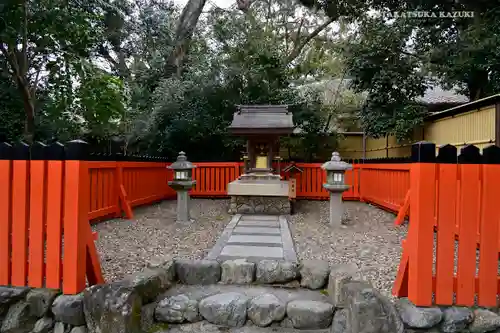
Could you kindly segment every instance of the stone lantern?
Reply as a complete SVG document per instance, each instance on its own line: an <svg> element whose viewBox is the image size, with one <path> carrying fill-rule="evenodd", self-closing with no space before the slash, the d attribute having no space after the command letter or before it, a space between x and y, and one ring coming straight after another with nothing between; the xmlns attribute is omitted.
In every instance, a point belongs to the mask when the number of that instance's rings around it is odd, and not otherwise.
<svg viewBox="0 0 500 333"><path fill-rule="evenodd" d="M323 187L330 192L330 224L333 226L340 226L341 224L344 211L342 200L342 193L348 190L351 186L345 184L345 171L352 169L352 165L342 161L341 160L338 152L333 152L331 160L323 164L321 168L327 171L327 182L323 184Z"/></svg>
<svg viewBox="0 0 500 333"><path fill-rule="evenodd" d="M192 170L197 167L187 160L185 153L181 151L178 156L176 161L167 168L174 170L174 179L167 184L172 188L177 191L177 222L191 222L189 211L190 210L189 203L189 198L188 191L196 184L196 180L192 180Z"/></svg>

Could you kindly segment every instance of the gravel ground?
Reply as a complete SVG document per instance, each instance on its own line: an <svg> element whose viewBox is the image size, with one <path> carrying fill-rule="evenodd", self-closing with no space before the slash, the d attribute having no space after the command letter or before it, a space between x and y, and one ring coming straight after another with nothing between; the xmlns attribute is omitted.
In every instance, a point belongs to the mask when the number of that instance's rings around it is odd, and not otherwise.
<svg viewBox="0 0 500 333"><path fill-rule="evenodd" d="M134 210L135 220L115 219L96 224L91 228L98 233L97 249L100 255L102 268L107 282L121 279L126 275L143 269L149 259L156 256L179 257L198 259L203 258L215 243L231 216L227 215L228 200L193 199L191 214L196 221L187 225L176 223L175 218L176 201L166 201ZM328 223L329 210L327 201L299 201L296 205L296 214L292 216L290 227L299 259L324 259L333 264L355 262L360 268L364 276L385 294L390 295L394 279L397 271L401 253L401 242L406 236L407 226L394 227L393 223L395 216L378 208L360 202L345 202L348 223L338 228L331 228Z"/></svg>
<svg viewBox="0 0 500 333"><path fill-rule="evenodd" d="M191 215L196 221L189 224L175 223L176 211L176 201L164 201L160 203L134 209L134 220L114 219L93 225L92 230L98 232L97 250L100 256L105 279L109 282L119 280L131 273L142 270L150 258L155 256L180 257L195 259L200 259L204 257L214 244L229 220L229 215L227 214L228 200L193 199L191 203Z"/></svg>
<svg viewBox="0 0 500 333"><path fill-rule="evenodd" d="M348 219L346 225L335 228L329 226L329 207L327 201L298 201L296 205L296 214L292 216L290 226L299 259L319 259L328 260L330 264L349 263L354 263L358 265L364 277L371 281L373 285L386 295L390 296L394 279L396 275L401 255L401 241L406 238L407 228L406 224L399 227L392 226L395 216L376 207L361 202L345 202Z"/></svg>

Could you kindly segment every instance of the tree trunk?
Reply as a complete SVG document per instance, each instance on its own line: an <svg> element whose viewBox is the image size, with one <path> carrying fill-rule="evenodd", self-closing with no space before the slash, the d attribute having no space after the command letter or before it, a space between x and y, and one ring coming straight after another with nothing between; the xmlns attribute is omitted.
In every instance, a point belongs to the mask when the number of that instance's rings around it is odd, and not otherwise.
<svg viewBox="0 0 500 333"><path fill-rule="evenodd" d="M23 138L26 143L31 143L33 142L35 127L35 116L34 118L35 111L35 107L33 99L30 91L29 83L24 78L18 77L16 81L18 89L22 97L26 117L25 120L25 127L24 131Z"/></svg>
<svg viewBox="0 0 500 333"><path fill-rule="evenodd" d="M207 0L189 0L184 7L178 23L177 25L175 37L175 48L166 61L164 69L164 73L167 78L173 75L180 75L182 71L182 66L184 62L185 55L187 54L188 46L198 21Z"/></svg>

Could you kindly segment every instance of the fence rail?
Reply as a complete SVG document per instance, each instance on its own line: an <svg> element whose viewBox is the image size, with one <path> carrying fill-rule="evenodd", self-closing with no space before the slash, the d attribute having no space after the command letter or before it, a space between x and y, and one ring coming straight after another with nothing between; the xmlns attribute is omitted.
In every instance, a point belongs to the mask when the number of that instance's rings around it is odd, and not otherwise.
<svg viewBox="0 0 500 333"><path fill-rule="evenodd" d="M410 185L410 209L411 219L407 238L403 244L403 253L393 291L396 296L406 296L418 306L440 305L485 306L497 306L497 298L499 291L499 278L498 269L500 245L499 229L500 211L496 206L500 191L500 148L493 146L483 149L483 157L476 146L467 146L462 149L457 162L457 148L449 145L441 148L436 159L434 145L430 143L419 143L414 151L416 163L411 164Z"/></svg>

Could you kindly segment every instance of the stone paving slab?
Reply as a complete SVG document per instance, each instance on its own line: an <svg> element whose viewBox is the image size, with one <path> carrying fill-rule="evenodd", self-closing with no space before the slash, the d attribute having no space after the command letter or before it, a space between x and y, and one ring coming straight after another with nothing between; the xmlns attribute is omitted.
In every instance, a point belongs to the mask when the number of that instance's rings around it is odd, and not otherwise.
<svg viewBox="0 0 500 333"><path fill-rule="evenodd" d="M278 216L272 215L242 215L241 221L278 221Z"/></svg>
<svg viewBox="0 0 500 333"><path fill-rule="evenodd" d="M297 258L287 220L285 216L245 215L238 214L233 217L212 249L208 254L206 259L222 261L232 259L246 259L249 261L255 262L266 259L285 261L297 262Z"/></svg>
<svg viewBox="0 0 500 333"><path fill-rule="evenodd" d="M281 235L277 236L259 235L242 235L234 234L229 238L228 243L252 243L275 244L282 244L282 240Z"/></svg>
<svg viewBox="0 0 500 333"><path fill-rule="evenodd" d="M246 234L250 235L259 234L267 234L280 235L280 229L278 228L274 228L254 227L241 227L237 226L233 231L233 234Z"/></svg>
<svg viewBox="0 0 500 333"><path fill-rule="evenodd" d="M280 226L279 221L256 221L247 220L243 221L238 222L238 226L243 227L270 227L279 228Z"/></svg>
<svg viewBox="0 0 500 333"><path fill-rule="evenodd" d="M258 246L233 245L232 245L226 245L219 254L223 256L236 257L238 258L243 257L250 255L260 257L266 257L272 259L274 258L279 259L283 258L283 249L280 247Z"/></svg>

